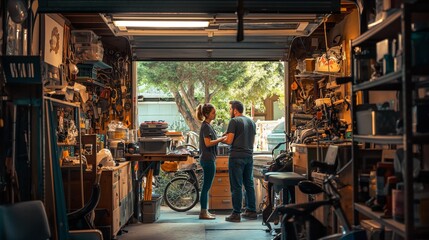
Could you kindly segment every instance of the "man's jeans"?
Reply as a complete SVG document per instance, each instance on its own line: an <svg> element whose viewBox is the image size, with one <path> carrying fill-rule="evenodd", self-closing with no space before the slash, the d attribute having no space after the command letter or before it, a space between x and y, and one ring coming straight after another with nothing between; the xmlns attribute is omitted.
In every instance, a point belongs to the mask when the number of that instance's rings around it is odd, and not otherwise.
<svg viewBox="0 0 429 240"><path fill-rule="evenodd" d="M233 210L236 213L241 213L242 205L242 199L243 195L242 193L243 185L246 192L246 206L247 210L252 211L256 211L255 194L254 184L253 179L253 157L248 157L244 158L229 158L229 164L228 162L230 184L232 196L232 200Z"/></svg>

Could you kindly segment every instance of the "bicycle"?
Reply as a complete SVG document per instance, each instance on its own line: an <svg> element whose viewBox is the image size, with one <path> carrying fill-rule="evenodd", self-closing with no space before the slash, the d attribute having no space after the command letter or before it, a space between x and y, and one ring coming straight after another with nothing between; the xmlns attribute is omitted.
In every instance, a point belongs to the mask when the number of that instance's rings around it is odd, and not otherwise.
<svg viewBox="0 0 429 240"><path fill-rule="evenodd" d="M278 219L281 215L281 232L279 236L282 240L313 239L321 239L325 240L332 239L360 239L364 240L367 239L366 231L362 229L352 227L346 217L343 209L341 205L341 196L338 190L342 187L337 175L346 168L348 164L338 171L332 166L324 162L312 161L312 167L318 167L320 171L326 174L323 183L323 187L314 182L307 180L301 181L298 185L301 192L311 195L324 193L328 199L324 200L297 204L281 205L276 207L269 219ZM316 219L312 214L316 209L323 206L329 206L333 208L335 213L342 228L341 232L326 236L327 230L323 223Z"/></svg>
<svg viewBox="0 0 429 240"><path fill-rule="evenodd" d="M203 177L203 171L197 160L197 163L195 163L183 166L182 168L175 173L175 177L167 184L165 188L163 197L166 204L172 209L179 212L185 212L191 209L199 202L200 192L200 186L202 185ZM191 155L196 159L198 159L198 150L195 146L187 144L182 147L190 147L194 149L193 151L190 151Z"/></svg>

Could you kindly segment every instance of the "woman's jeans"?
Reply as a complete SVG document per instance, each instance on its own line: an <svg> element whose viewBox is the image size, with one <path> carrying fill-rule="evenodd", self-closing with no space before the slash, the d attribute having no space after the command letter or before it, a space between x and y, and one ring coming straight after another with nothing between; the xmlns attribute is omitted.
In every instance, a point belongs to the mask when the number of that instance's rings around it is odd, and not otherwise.
<svg viewBox="0 0 429 240"><path fill-rule="evenodd" d="M208 206L208 193L212 185L214 178L216 170L216 168L215 161L200 161L200 165L202 166L204 175L203 176L203 186L202 186L200 199L201 209L208 209L207 204Z"/></svg>
<svg viewBox="0 0 429 240"><path fill-rule="evenodd" d="M245 199L246 209L250 211L256 211L256 207L255 192L253 178L253 157L247 157L245 158L229 158L228 168L229 170L229 175L232 198L233 212L237 213L241 213L243 192L242 190L244 186L246 197Z"/></svg>

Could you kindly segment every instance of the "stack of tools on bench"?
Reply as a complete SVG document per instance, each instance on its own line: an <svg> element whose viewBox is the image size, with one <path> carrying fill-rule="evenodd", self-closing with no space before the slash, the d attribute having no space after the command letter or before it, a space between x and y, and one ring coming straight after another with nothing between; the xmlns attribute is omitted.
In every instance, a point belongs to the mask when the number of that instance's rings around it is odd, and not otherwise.
<svg viewBox="0 0 429 240"><path fill-rule="evenodd" d="M158 121L146 121L140 124L140 133L141 137L160 136L165 136L169 124L161 120Z"/></svg>

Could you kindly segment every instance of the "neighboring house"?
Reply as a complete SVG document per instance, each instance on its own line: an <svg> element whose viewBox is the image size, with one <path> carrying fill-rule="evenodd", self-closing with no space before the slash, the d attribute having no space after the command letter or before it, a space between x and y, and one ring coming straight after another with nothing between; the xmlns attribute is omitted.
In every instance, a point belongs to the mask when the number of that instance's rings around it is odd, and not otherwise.
<svg viewBox="0 0 429 240"><path fill-rule="evenodd" d="M181 131L188 130L188 128L182 116L179 112L176 104L173 99L169 97L165 94L160 94L146 93L138 97L138 120L139 124L145 121L159 121L161 120L167 122L169 125L169 130Z"/></svg>

